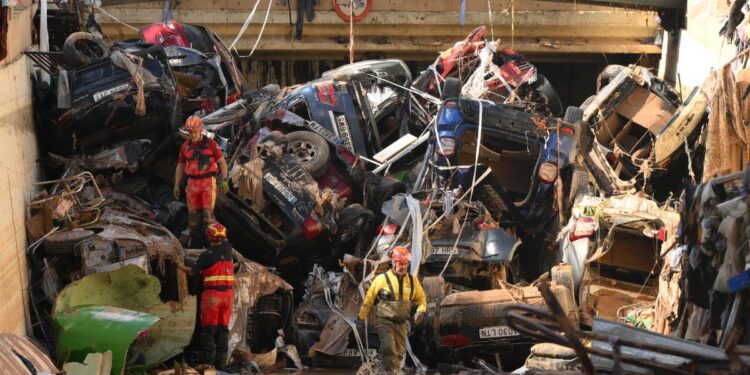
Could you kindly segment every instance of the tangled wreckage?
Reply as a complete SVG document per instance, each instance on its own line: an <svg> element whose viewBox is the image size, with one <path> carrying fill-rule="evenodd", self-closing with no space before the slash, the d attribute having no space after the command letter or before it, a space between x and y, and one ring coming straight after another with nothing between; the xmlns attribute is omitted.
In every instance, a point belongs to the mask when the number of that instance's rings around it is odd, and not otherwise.
<svg viewBox="0 0 750 375"><path fill-rule="evenodd" d="M743 102L747 98L714 82L695 89L686 97L642 66L609 65L599 74L597 92L580 105L564 108L552 84L521 54L486 38L484 27L477 28L418 75L399 60L368 60L342 66L300 86L249 89L232 54L209 29L170 21L143 27L140 39L107 44L89 33L71 33L60 52L27 52L28 56L53 79L34 86L39 141L47 154L41 192L29 204L28 231L33 324L38 345L12 336L0 340L2 350L13 347L31 373L77 373L96 366L103 373L176 373L195 358L199 285L177 266L191 263L203 250L187 228L187 204L171 196L178 147L187 137L183 120L194 113L203 119L206 136L217 141L229 164L230 190L218 197L216 216L227 228L234 251L236 297L230 327L228 373L243 373L312 367L366 368L373 364L379 346L374 313L360 325L355 316L375 275L386 270L395 245L411 248L411 272L422 280L430 307L424 323L411 322L406 365L420 371L499 373L504 370L636 373L746 370L750 359L744 327L748 278L744 219L750 174L746 171L716 178L716 141L729 119L709 109L712 94Z"/></svg>

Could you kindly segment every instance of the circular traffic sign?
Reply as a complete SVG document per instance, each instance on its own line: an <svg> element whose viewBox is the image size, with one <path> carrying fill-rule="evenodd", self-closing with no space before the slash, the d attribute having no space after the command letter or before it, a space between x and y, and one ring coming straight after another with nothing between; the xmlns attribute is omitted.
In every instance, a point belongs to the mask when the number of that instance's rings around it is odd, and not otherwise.
<svg viewBox="0 0 750 375"><path fill-rule="evenodd" d="M332 0L334 8L339 17L348 22L352 21L357 22L365 18L371 10L373 0Z"/></svg>

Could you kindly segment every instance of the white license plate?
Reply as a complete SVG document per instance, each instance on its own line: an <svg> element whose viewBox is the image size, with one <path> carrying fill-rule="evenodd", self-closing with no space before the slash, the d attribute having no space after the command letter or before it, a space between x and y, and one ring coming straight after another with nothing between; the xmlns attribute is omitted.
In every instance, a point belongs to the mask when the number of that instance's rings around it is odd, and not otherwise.
<svg viewBox="0 0 750 375"><path fill-rule="evenodd" d="M340 356L347 357L358 357L362 354L361 353L359 349L345 349L345 351L344 352L340 354ZM367 349L367 357L373 357L378 354L377 353L375 349Z"/></svg>
<svg viewBox="0 0 750 375"><path fill-rule="evenodd" d="M458 253L458 249L453 247L437 246L438 247L433 247L432 252L431 254L438 255L452 255L450 254L457 255Z"/></svg>
<svg viewBox="0 0 750 375"><path fill-rule="evenodd" d="M479 338L482 339L498 338L515 336L519 336L521 334L507 326L495 326L493 327L484 327L479 330Z"/></svg>
<svg viewBox="0 0 750 375"><path fill-rule="evenodd" d="M99 102L101 100L105 98L124 91L128 88L129 84L126 83L109 89L98 92L94 94L93 95L93 99L95 102Z"/></svg>

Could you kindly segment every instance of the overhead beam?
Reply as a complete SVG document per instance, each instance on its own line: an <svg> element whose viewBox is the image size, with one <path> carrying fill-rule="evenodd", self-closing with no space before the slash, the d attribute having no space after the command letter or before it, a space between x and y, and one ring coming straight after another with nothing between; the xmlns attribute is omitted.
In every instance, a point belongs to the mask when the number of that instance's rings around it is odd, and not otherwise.
<svg viewBox="0 0 750 375"><path fill-rule="evenodd" d="M687 6L687 0L540 0L545 1L559 3L579 3L617 7L623 7L631 9L653 10L658 9L667 9L684 10Z"/></svg>

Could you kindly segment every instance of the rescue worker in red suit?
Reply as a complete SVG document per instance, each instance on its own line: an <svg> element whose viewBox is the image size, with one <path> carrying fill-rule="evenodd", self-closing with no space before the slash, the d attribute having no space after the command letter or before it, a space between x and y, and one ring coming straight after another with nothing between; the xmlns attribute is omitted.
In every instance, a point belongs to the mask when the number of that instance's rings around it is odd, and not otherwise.
<svg viewBox="0 0 750 375"><path fill-rule="evenodd" d="M190 268L181 265L180 268L191 275L201 275L203 283L200 306L200 322L201 330L199 340L201 351L201 363L213 365L218 369L222 369L226 363L228 348L228 327L234 304L234 267L232 261L232 245L226 240L227 234L226 227L216 222L208 225L206 232L210 247L200 255L195 264Z"/></svg>
<svg viewBox="0 0 750 375"><path fill-rule="evenodd" d="M220 185L224 194L230 190L227 179L228 167L222 152L217 143L203 134L203 122L199 116L190 116L185 123L185 127L191 138L186 140L181 147L175 174L174 188L173 193L177 200L180 196L180 185L184 175L187 175L186 200L188 208L188 226L192 235L200 226L200 220L198 216L200 209L203 216L203 222L207 225L215 221L213 214L216 195L216 172L220 168L221 175Z"/></svg>

